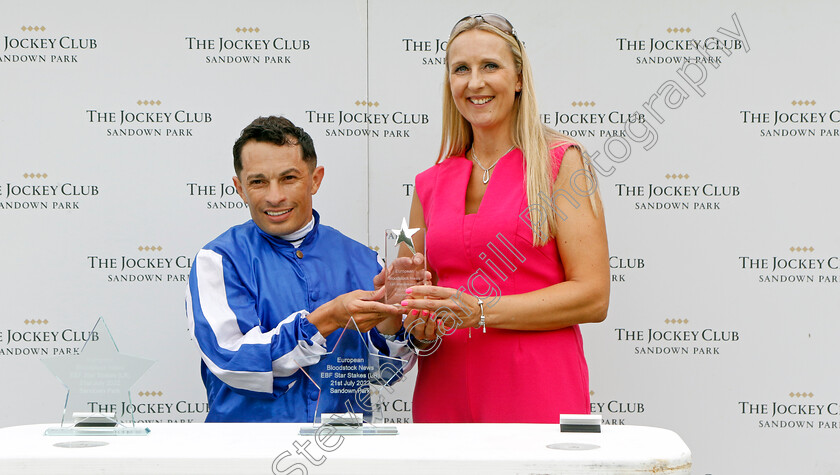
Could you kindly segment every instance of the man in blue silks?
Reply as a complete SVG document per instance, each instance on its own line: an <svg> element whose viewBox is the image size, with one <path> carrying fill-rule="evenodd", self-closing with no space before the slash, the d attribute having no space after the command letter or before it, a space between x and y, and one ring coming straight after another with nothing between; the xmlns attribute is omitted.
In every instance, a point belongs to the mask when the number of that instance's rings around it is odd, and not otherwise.
<svg viewBox="0 0 840 475"><path fill-rule="evenodd" d="M381 302L384 292L376 252L321 223L319 215L312 207L312 198L322 183L324 168L318 164L311 136L284 117L259 117L244 129L233 147L235 188L250 210L252 220L231 228L202 248L194 258L186 298L186 309L190 330L202 354L201 369L209 404L208 422L313 422L317 413L348 412L348 401L359 396L343 388L328 388L334 375L325 368L350 368L352 373L365 368L372 354L399 358L410 354L405 342L401 308ZM338 343L346 328L354 330Z"/></svg>

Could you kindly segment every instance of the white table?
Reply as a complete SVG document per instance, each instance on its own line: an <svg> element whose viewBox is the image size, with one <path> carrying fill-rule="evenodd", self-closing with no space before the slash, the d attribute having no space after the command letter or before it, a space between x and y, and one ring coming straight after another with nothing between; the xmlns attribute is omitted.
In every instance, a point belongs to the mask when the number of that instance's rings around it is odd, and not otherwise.
<svg viewBox="0 0 840 475"><path fill-rule="evenodd" d="M148 436L132 437L80 436L72 437L43 436L48 425L34 425L0 428L0 474L225 474L420 474L445 473L470 474L529 474L582 473L591 474L624 473L687 474L691 472L690 450L676 433L663 429L638 426L603 426L603 433L562 433L558 425L511 424L400 424L397 436L340 436L323 433L319 445L314 438L297 435L301 424L151 424ZM54 445L77 442L108 445L79 448L65 448ZM547 448L554 444L567 444L567 451ZM288 451L290 456L277 458Z"/></svg>

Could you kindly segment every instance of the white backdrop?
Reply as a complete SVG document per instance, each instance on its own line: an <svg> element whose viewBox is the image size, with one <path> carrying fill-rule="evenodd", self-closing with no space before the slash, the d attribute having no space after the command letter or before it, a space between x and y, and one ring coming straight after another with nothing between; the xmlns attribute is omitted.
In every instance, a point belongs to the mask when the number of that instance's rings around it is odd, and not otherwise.
<svg viewBox="0 0 840 475"><path fill-rule="evenodd" d="M0 24L0 196L2 316L0 320L0 362L5 381L0 426L58 421L65 391L38 360L79 348L79 336L104 316L122 352L158 361L134 388L137 420L201 422L207 405L198 373L198 356L187 336L182 300L192 257L203 244L249 215L231 189L231 147L240 130L258 115L283 114L311 133L327 177L314 202L324 222L375 248L383 245L383 233L408 213L414 175L433 164L439 147L443 44L454 22L470 12L497 11L511 20L531 55L544 122L580 139L595 160L606 210L613 270L612 300L606 322L583 327L591 375L592 409L609 423L663 426L679 432L694 453L695 473L827 473L840 471L832 451L840 438L840 388L831 369L839 357L836 343L840 249L833 212L840 127L836 56L838 6L823 2L539 1L511 8L503 1L427 2L385 1L255 2L30 2L4 0ZM387 415L392 422L410 422L411 378L390 397Z"/></svg>

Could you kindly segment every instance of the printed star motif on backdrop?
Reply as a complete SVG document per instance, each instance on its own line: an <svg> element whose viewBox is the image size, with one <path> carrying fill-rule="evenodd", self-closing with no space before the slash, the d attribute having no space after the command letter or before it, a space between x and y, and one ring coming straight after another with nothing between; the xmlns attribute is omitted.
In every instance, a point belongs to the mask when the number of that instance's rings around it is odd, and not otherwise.
<svg viewBox="0 0 840 475"><path fill-rule="evenodd" d="M130 403L130 389L152 365L154 361L120 353L103 318L99 317L79 354L48 358L41 360L67 389L66 401L62 421L62 427L73 425L74 421L73 412L115 412L119 420L123 401Z"/></svg>
<svg viewBox="0 0 840 475"><path fill-rule="evenodd" d="M395 247L398 247L400 243L405 243L412 253L416 253L416 252L411 236L417 232L420 228L409 228L406 220L403 216L401 227L400 229L391 229L390 233L397 238L396 240Z"/></svg>

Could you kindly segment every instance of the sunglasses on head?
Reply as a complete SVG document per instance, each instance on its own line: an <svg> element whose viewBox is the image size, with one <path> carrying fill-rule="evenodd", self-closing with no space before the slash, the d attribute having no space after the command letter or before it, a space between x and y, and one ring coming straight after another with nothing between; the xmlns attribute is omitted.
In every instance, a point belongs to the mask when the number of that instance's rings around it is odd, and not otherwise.
<svg viewBox="0 0 840 475"><path fill-rule="evenodd" d="M517 41L519 41L514 28L510 22L507 19L500 15L491 13L486 13L484 14L468 15L458 21L453 28L450 34L450 38L459 25L466 20L473 19L480 23L483 22L488 24L514 37Z"/></svg>

